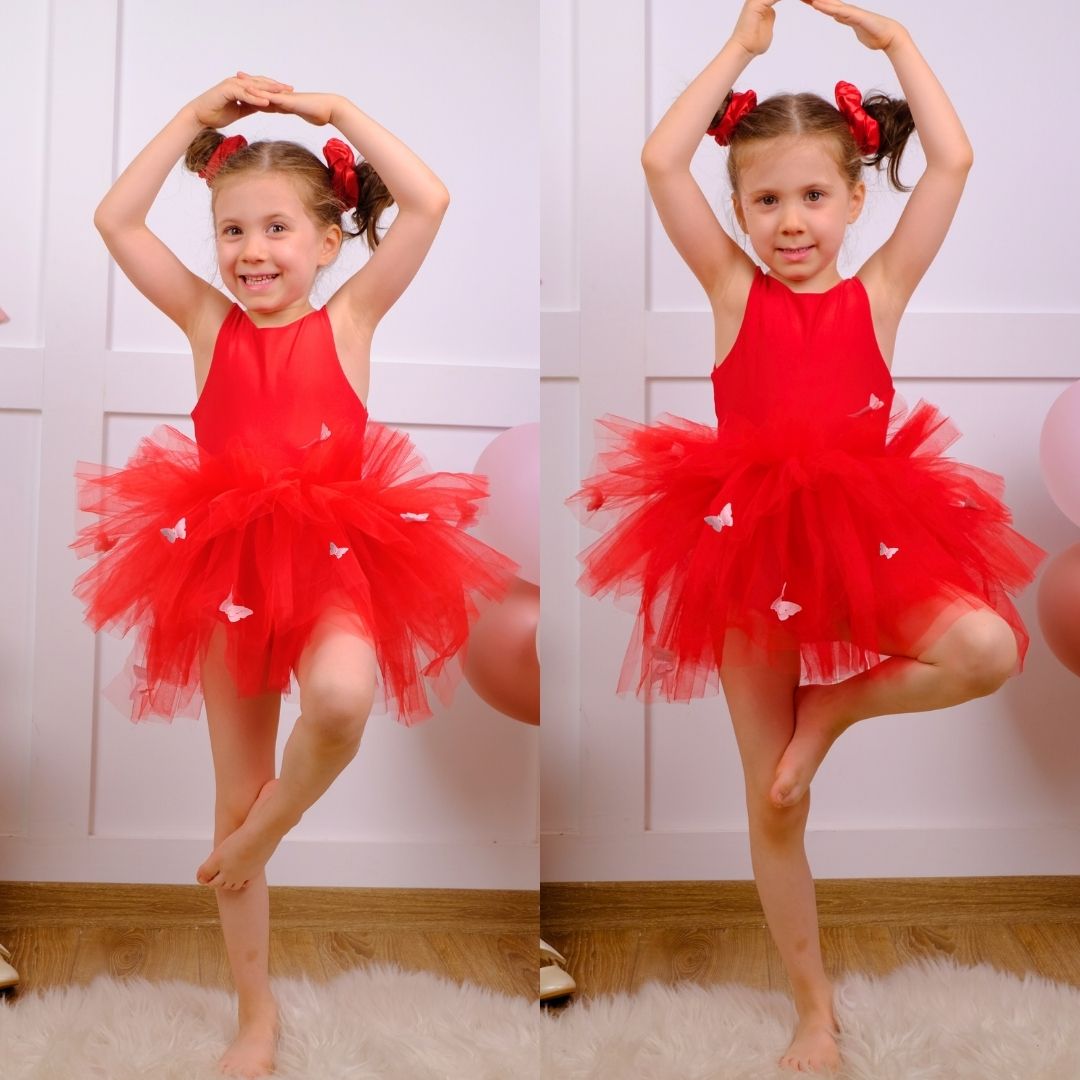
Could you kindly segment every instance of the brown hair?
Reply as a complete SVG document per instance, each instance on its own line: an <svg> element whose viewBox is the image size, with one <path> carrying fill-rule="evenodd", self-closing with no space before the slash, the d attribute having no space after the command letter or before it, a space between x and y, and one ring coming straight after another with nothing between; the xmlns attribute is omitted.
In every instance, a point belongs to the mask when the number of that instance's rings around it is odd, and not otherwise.
<svg viewBox="0 0 1080 1080"><path fill-rule="evenodd" d="M776 94L764 100L739 120L730 135L727 168L733 190L738 191L738 162L740 150L753 143L788 135L818 136L831 139L835 148L837 165L852 188L858 182L864 165L873 165L880 169L884 161L888 161L888 180L896 190L910 191L899 179L899 165L905 146L915 129L908 102L879 93L872 93L863 99L863 109L879 123L879 149L871 156L863 156L844 117L835 106L815 93ZM730 93L710 126L718 124L728 107L732 97Z"/></svg>
<svg viewBox="0 0 1080 1080"><path fill-rule="evenodd" d="M225 179L247 172L281 171L296 179L300 185L301 197L313 218L322 225L339 225L346 208L332 189L329 167L305 147L293 142L263 140L248 145L229 156L213 177L212 188ZM374 251L380 240L376 227L380 216L395 200L372 166L364 160L355 167L359 189L359 203L355 210L347 211L357 226L354 232L344 231L346 236L365 235L369 249ZM205 168L212 154L224 138L216 129L204 128L187 147L184 167L196 173Z"/></svg>

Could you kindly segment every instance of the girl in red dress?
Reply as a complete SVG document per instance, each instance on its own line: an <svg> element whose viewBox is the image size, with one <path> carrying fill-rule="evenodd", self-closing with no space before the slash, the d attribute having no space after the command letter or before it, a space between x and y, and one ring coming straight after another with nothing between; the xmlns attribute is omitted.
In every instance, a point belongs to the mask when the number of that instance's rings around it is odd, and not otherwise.
<svg viewBox="0 0 1080 1080"><path fill-rule="evenodd" d="M80 554L104 553L75 585L93 627L139 631L128 669L132 719L196 713L205 700L216 778L215 847L196 877L215 889L239 1000L239 1034L219 1063L226 1075L263 1076L273 1065L279 1018L268 980L268 894L264 866L280 841L356 754L378 681L403 723L430 715L424 680L438 677L465 642L475 609L469 593L502 594L514 564L465 532L487 490L482 477L418 471L419 457L406 436L369 422L365 403L374 328L420 269L449 202L445 186L407 147L342 96L300 92L272 79L238 73L186 105L130 164L98 207L94 221L120 268L143 294L183 329L191 343L199 400L193 412L196 441L167 426L143 441L125 469L85 466L80 473L80 506L98 515L73 544ZM146 226L146 214L176 160L182 157L211 187L218 265L224 285L237 303L188 270ZM256 111L290 113L317 125L331 124L364 154L364 163L338 138L326 143L325 163L299 144L223 138L216 130ZM308 300L318 271L335 259L344 235L365 235L373 255L318 311ZM284 749L280 777L274 775L280 696L296 673L302 713ZM399 211L384 236L375 231L380 213L395 201Z"/></svg>
<svg viewBox="0 0 1080 1080"><path fill-rule="evenodd" d="M1009 596L1029 583L1044 552L1011 529L1000 478L941 456L958 433L930 404L894 410L890 367L898 322L946 234L972 165L972 149L944 91L901 24L837 0L812 0L814 9L853 29L860 42L889 56L907 100L868 98L846 82L836 86L836 106L812 94L779 95L758 103L753 92L731 94L734 79L771 44L776 0L746 0L730 40L657 124L641 155L651 194L667 234L706 291L715 317L715 428L667 416L649 427L609 416L600 467L573 498L589 521L609 528L583 555L582 585L592 592L640 596L638 624L619 686L684 701L722 683L745 770L753 868L767 920L793 984L799 1026L780 1064L796 1072L833 1068L840 1061L831 987L822 966L812 877L803 846L811 780L833 741L850 725L867 717L947 707L995 691L1022 662L1028 637ZM887 163L893 184L906 138L918 128L927 163L890 238L849 280L836 267L846 227L858 218L865 198L862 167ZM705 130L727 147L735 217L767 273L724 231L690 172L690 161Z"/></svg>

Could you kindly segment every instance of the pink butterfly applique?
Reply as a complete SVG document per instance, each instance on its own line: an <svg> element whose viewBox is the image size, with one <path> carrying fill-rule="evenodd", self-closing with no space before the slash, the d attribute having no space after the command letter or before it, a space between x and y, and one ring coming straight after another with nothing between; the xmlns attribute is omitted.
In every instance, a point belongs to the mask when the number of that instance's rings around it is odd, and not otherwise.
<svg viewBox="0 0 1080 1080"><path fill-rule="evenodd" d="M230 623L234 623L252 615L254 611L247 607L234 603L231 590L229 594L219 607L219 611L223 612L227 617Z"/></svg>
<svg viewBox="0 0 1080 1080"><path fill-rule="evenodd" d="M769 606L777 615L780 621L785 621L801 611L802 607L796 603L784 600L787 584L785 581L780 596Z"/></svg>

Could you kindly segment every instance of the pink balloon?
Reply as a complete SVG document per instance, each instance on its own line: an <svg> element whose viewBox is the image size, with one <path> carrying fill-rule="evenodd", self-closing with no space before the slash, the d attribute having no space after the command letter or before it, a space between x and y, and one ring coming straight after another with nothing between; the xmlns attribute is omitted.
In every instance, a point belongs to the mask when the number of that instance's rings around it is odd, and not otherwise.
<svg viewBox="0 0 1080 1080"><path fill-rule="evenodd" d="M482 700L509 717L533 725L540 724L540 672L536 643L540 604L540 590L536 585L515 579L506 598L500 602L487 605L472 628L466 651L464 669L465 678Z"/></svg>
<svg viewBox="0 0 1080 1080"><path fill-rule="evenodd" d="M1063 513L1080 526L1080 381L1065 389L1050 408L1041 432L1039 453L1042 472L1049 493Z"/></svg>
<svg viewBox="0 0 1080 1080"><path fill-rule="evenodd" d="M1040 625L1046 642L1060 662L1076 675L1080 676L1080 542L1064 550L1049 562L1041 578L1038 591L1038 613Z"/></svg>
<svg viewBox="0 0 1080 1080"><path fill-rule="evenodd" d="M540 426L537 422L513 427L501 433L484 449L476 463L475 472L488 476L490 496L474 532L477 537L519 563L518 577L539 585L539 526Z"/></svg>

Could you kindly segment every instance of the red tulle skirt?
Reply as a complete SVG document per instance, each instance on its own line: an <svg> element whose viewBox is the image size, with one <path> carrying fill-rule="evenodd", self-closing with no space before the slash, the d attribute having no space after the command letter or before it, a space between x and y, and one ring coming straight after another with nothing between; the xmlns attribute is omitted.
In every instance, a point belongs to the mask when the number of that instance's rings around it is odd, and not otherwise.
<svg viewBox="0 0 1080 1080"><path fill-rule="evenodd" d="M921 401L911 412L893 415L886 440L848 423L830 434L828 426L785 416L761 425L732 414L718 429L668 415L650 426L610 416L600 421L602 448L595 473L569 501L590 526L606 530L583 554L580 584L588 593L630 598L639 615L618 688L679 701L715 691L728 628L740 629L758 649L742 655L799 666L804 682L831 682L868 669L900 644L908 649L964 612L988 605L1006 620L1015 632L1021 664L1029 638L1010 597L1029 583L1046 552L1012 529L1001 477L942 456L959 433L933 406Z"/></svg>
<svg viewBox="0 0 1080 1080"><path fill-rule="evenodd" d="M103 554L76 582L74 592L86 604L86 619L94 628L138 635L126 668L132 720L199 713L199 659L216 627L224 627L226 660L241 695L288 690L300 655L320 615L339 608L355 614L375 649L384 698L405 724L430 716L425 679L446 681L448 661L464 646L476 609L470 593L497 599L504 591L516 565L466 532L486 491L486 479L471 474L421 473L422 461L407 435L370 422L363 434L335 430L334 436L303 449L234 446L211 456L174 428L165 425L143 440L122 470L81 463L77 474L79 507L98 516L71 544L80 556Z"/></svg>

